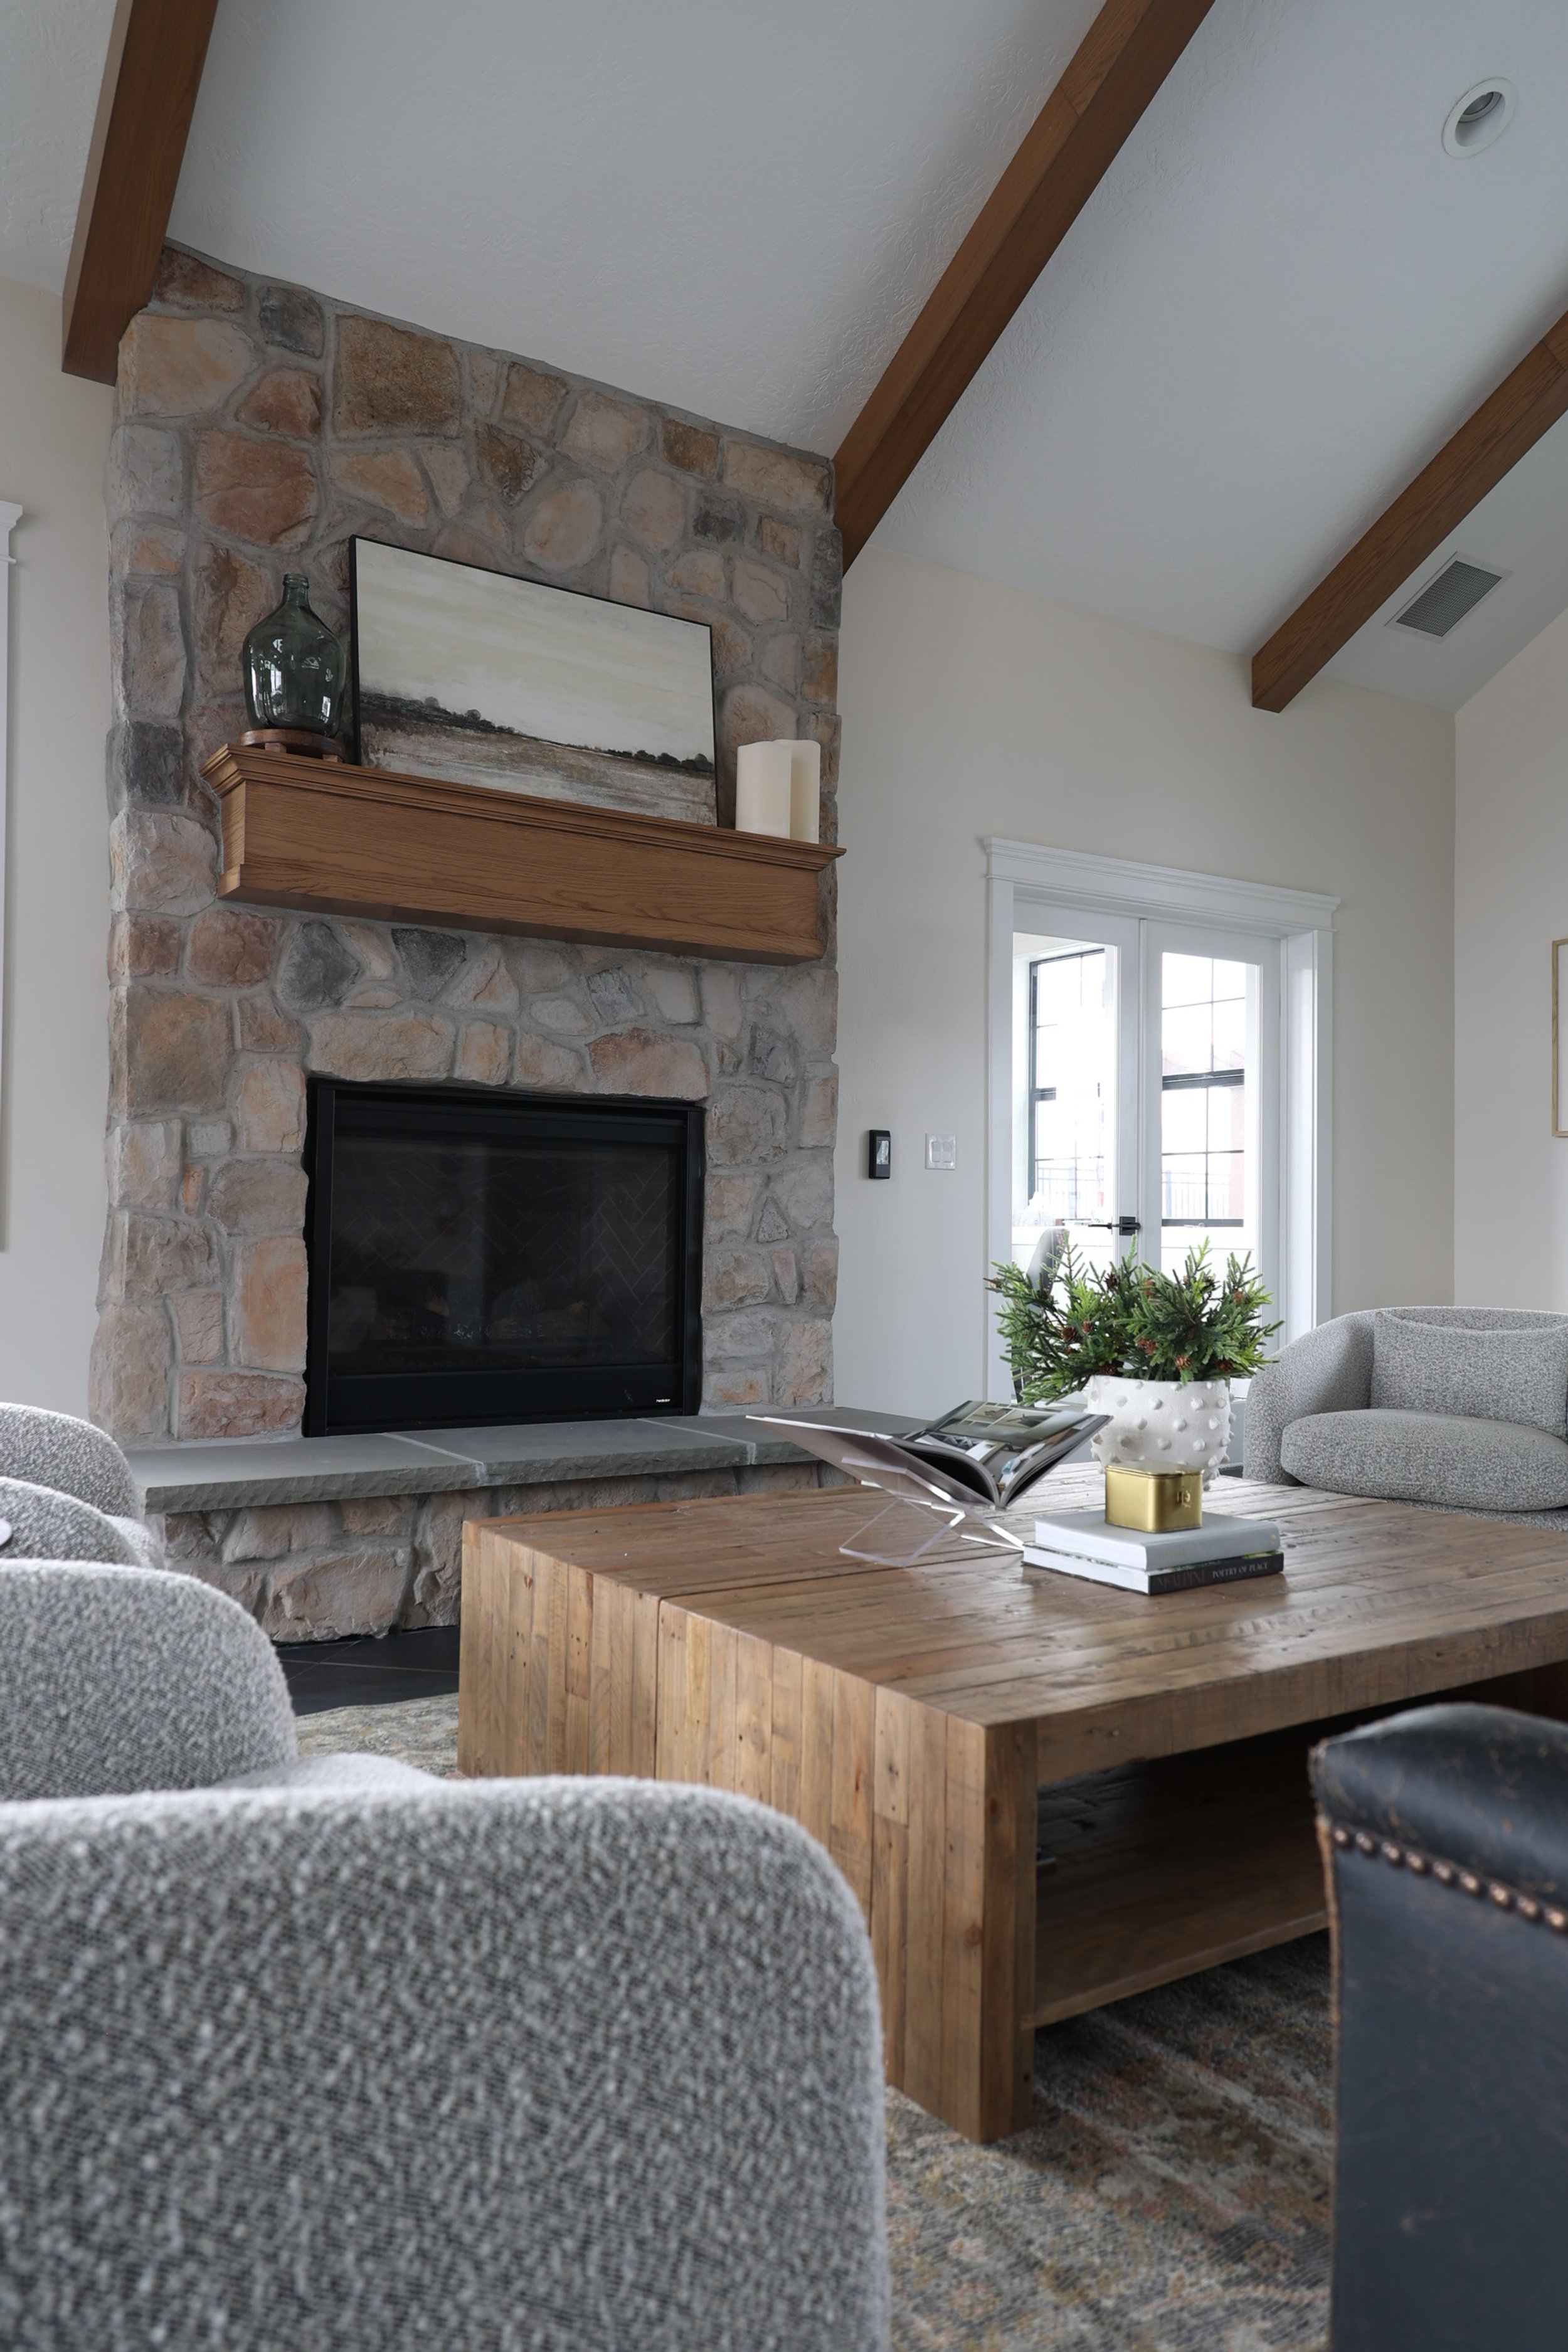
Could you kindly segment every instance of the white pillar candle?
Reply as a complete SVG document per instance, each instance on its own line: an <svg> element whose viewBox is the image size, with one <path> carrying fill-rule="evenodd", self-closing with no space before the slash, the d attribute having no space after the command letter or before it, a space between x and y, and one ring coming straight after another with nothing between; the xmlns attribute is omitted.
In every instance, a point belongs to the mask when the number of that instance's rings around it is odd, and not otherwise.
<svg viewBox="0 0 1568 2352"><path fill-rule="evenodd" d="M791 742L791 836L797 840L816 843L820 837L820 785L821 745L816 739L801 739Z"/></svg>
<svg viewBox="0 0 1568 2352"><path fill-rule="evenodd" d="M788 838L791 831L792 782L792 744L784 740L741 745L737 756L736 830Z"/></svg>

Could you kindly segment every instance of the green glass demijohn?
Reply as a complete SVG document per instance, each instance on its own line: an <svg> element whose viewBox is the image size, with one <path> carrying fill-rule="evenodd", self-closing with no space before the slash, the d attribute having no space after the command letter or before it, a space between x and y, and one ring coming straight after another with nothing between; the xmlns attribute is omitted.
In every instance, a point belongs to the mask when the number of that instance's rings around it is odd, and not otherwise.
<svg viewBox="0 0 1568 2352"><path fill-rule="evenodd" d="M305 732L329 737L336 735L345 670L344 653L336 635L310 607L306 575L293 572L285 575L283 597L278 607L251 628L243 644L243 669L247 709L253 728Z"/></svg>

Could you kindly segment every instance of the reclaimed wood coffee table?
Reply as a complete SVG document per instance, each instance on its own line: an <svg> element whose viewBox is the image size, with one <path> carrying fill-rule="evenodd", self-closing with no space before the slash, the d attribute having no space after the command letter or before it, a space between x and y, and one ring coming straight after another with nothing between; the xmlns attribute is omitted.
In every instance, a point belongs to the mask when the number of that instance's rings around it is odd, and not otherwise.
<svg viewBox="0 0 1568 2352"><path fill-rule="evenodd" d="M1017 1556L955 1542L909 1569L877 1568L838 1554L878 1504L859 1490L805 1491L471 1523L466 1531L460 1669L460 1769L468 1774L615 1773L703 1782L768 1801L816 1833L841 1866L868 1920L881 1986L888 2078L973 2139L998 2137L1028 2120L1035 2027L1321 1927L1326 1913L1304 1764L1310 1742L1347 1718L1454 1690L1558 1714L1568 1648L1568 1535L1387 1504L1227 1482L1220 1507L1279 1519L1289 1555L1284 1576L1154 1598L1022 1571ZM1053 1507L1087 1507L1100 1496L1098 1477L1074 1469L1051 1480Z"/></svg>

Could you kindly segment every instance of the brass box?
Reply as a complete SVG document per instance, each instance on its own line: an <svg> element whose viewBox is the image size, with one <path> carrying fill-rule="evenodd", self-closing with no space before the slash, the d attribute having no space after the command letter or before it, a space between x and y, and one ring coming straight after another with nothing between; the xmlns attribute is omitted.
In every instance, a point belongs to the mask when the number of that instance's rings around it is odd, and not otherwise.
<svg viewBox="0 0 1568 2352"><path fill-rule="evenodd" d="M1108 1523L1148 1533L1159 1533L1199 1528L1202 1517L1202 1476L1200 1472L1156 1471L1110 1465L1105 1470L1105 1516Z"/></svg>

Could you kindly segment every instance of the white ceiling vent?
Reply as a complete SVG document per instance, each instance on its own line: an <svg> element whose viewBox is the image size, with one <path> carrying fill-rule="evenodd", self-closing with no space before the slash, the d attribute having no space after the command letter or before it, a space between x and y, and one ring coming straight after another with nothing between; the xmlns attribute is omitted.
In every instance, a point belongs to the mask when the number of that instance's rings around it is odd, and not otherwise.
<svg viewBox="0 0 1568 2352"><path fill-rule="evenodd" d="M1455 556L1388 625L1410 630L1433 639L1443 640L1508 575L1503 572Z"/></svg>

